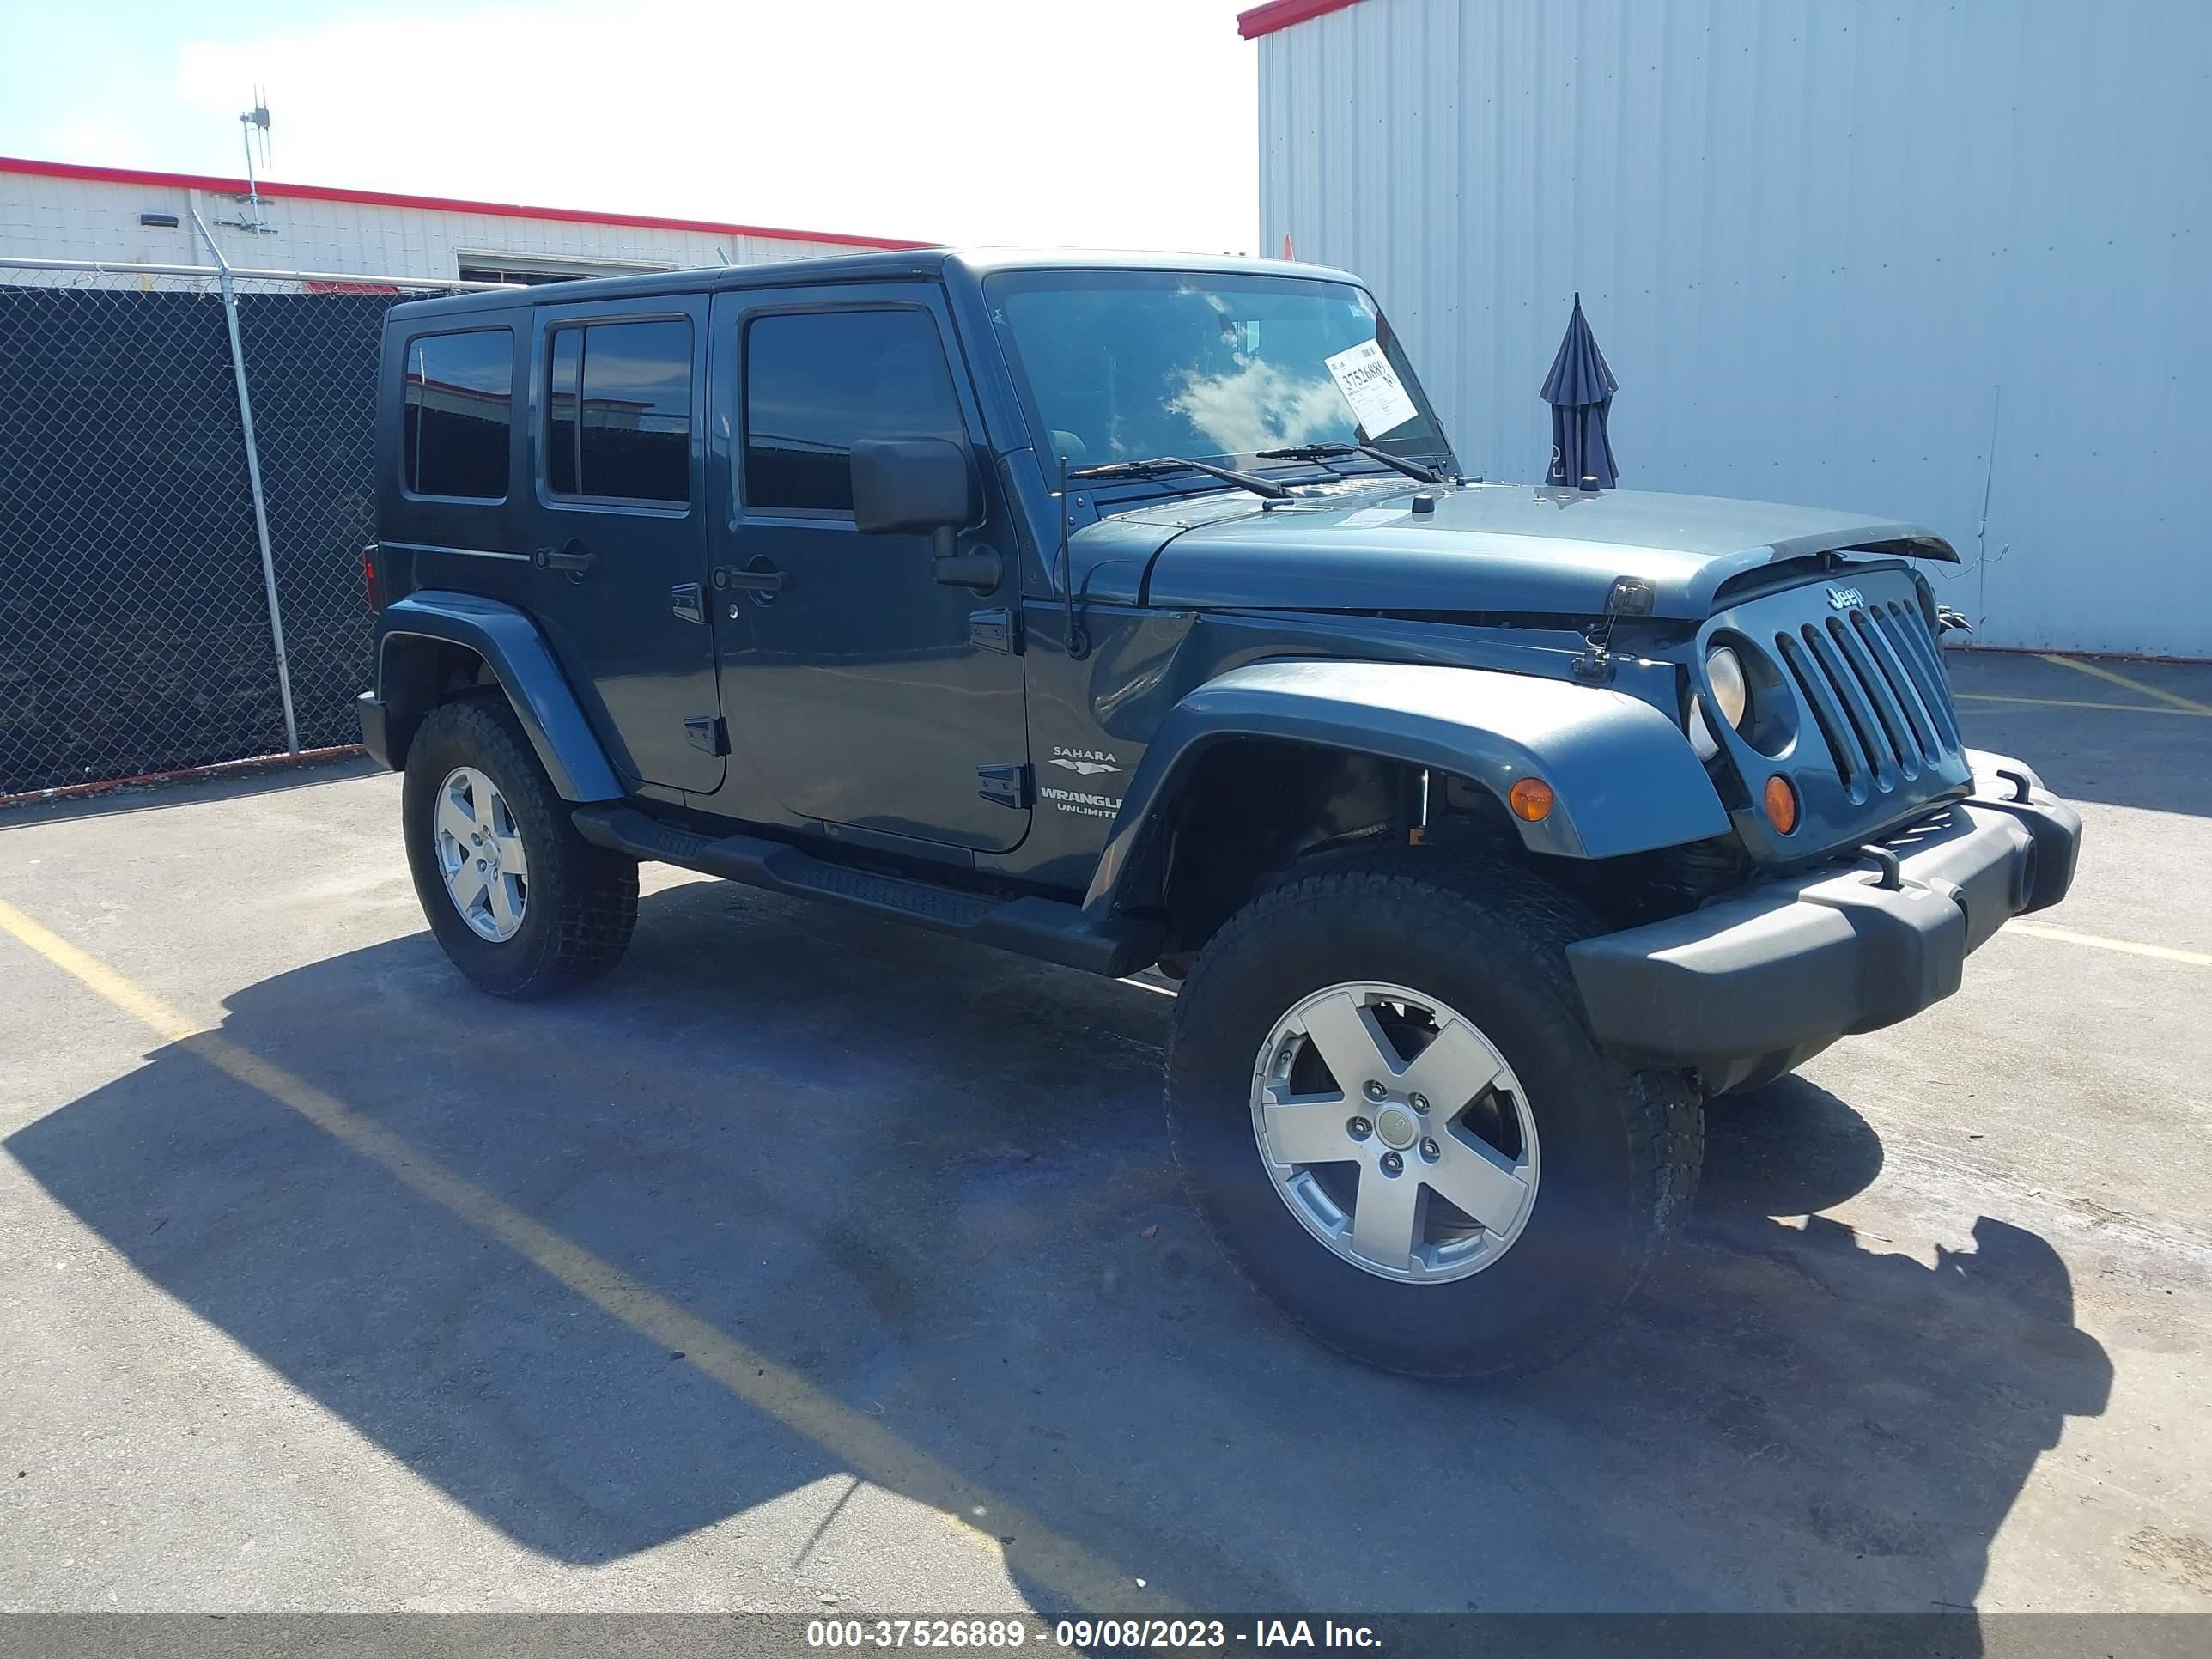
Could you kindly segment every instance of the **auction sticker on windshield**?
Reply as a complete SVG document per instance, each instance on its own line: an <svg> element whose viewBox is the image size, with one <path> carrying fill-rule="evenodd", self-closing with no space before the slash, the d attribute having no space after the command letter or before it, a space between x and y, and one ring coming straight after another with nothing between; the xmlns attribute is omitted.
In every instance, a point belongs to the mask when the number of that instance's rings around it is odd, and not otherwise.
<svg viewBox="0 0 2212 1659"><path fill-rule="evenodd" d="M1369 340L1323 360L1369 439L1378 437L1415 418L1419 411L1376 341Z"/></svg>

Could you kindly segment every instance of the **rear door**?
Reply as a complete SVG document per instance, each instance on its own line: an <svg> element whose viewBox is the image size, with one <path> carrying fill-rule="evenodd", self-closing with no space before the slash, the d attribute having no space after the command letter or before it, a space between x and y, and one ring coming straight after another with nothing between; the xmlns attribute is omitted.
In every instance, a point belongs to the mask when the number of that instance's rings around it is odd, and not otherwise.
<svg viewBox="0 0 2212 1659"><path fill-rule="evenodd" d="M883 283L719 292L714 318L716 383L732 386L733 503L714 526L711 562L728 586L716 596L725 697L738 749L757 768L733 793L757 797L732 806L743 817L793 817L948 849L1006 851L1023 841L1030 821L1024 690L1017 631L1019 572L1009 506L994 473L940 289L928 283ZM941 580L929 535L859 533L850 494L849 447L860 439L949 439L969 448L982 507L953 540L957 553L999 552L1005 574L988 592Z"/></svg>
<svg viewBox="0 0 2212 1659"><path fill-rule="evenodd" d="M712 623L705 603L706 514L704 504L707 300L702 295L539 307L532 359L532 457L537 532L531 540L538 611L611 755L638 781L671 791L705 793L720 787L725 769Z"/></svg>

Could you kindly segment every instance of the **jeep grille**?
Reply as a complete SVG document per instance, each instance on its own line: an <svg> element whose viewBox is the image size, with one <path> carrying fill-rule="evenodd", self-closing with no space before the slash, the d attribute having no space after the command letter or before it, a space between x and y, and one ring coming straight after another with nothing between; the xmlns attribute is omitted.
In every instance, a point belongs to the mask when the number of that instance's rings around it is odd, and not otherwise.
<svg viewBox="0 0 2212 1659"><path fill-rule="evenodd" d="M1891 792L1960 751L1962 744L1936 645L1917 606L1893 598L1876 599L1773 636L1776 649L1816 722L1849 799L1856 805Z"/></svg>
<svg viewBox="0 0 2212 1659"><path fill-rule="evenodd" d="M1730 810L1746 850L1756 864L1797 860L1868 841L1939 800L1970 792L1973 781L1936 641L1912 572L1900 563L1853 563L1841 575L1765 592L1717 612L1699 632L1698 652L1732 640L1755 659L1753 708L1769 694L1780 717L1755 724L1751 732L1718 732L1741 798ZM1794 833L1781 836L1759 807L1763 786L1777 774L1787 777L1802 810ZM1694 689L1711 690L1693 669Z"/></svg>

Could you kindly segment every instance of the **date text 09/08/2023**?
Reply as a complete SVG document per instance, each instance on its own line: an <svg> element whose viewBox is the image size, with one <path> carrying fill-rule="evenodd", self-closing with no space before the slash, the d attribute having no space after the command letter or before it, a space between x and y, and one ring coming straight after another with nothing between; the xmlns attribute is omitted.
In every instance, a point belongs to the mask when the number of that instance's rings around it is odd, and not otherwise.
<svg viewBox="0 0 2212 1659"><path fill-rule="evenodd" d="M1372 1627L1328 1620L1255 1619L1245 1624L1217 1620L1061 1620L1049 1628L1031 1629L1022 1619L929 1618L888 1619L846 1618L809 1620L805 1633L810 1649L1016 1649L1030 1642L1081 1650L1204 1649L1380 1649L1380 1638Z"/></svg>

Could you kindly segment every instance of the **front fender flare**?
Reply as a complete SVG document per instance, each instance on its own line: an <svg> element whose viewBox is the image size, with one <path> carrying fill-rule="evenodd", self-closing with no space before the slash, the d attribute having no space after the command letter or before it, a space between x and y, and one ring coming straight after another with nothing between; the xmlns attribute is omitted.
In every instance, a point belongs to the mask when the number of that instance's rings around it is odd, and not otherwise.
<svg viewBox="0 0 2212 1659"><path fill-rule="evenodd" d="M428 708L400 711L388 709L393 692L386 672L393 640L410 636L460 645L483 658L505 694L551 782L562 799L578 802L619 799L625 793L572 689L535 622L516 606L466 593L426 589L389 605L381 615L379 628L376 684L378 700L387 704L387 720L394 711L410 728Z"/></svg>
<svg viewBox="0 0 2212 1659"><path fill-rule="evenodd" d="M1490 670L1442 665L1316 659L1267 661L1232 670L1192 691L1169 713L1132 776L1085 901L1097 913L1121 903L1131 873L1146 867L1174 804L1209 747L1224 740L1256 736L1355 751L1458 775L1485 787L1503 801L1516 778L1537 775L1553 787L1556 805L1540 823L1510 820L1531 851L1579 859L1607 858L1720 836L1729 830L1729 817L1683 732L1653 706L1617 690Z"/></svg>

